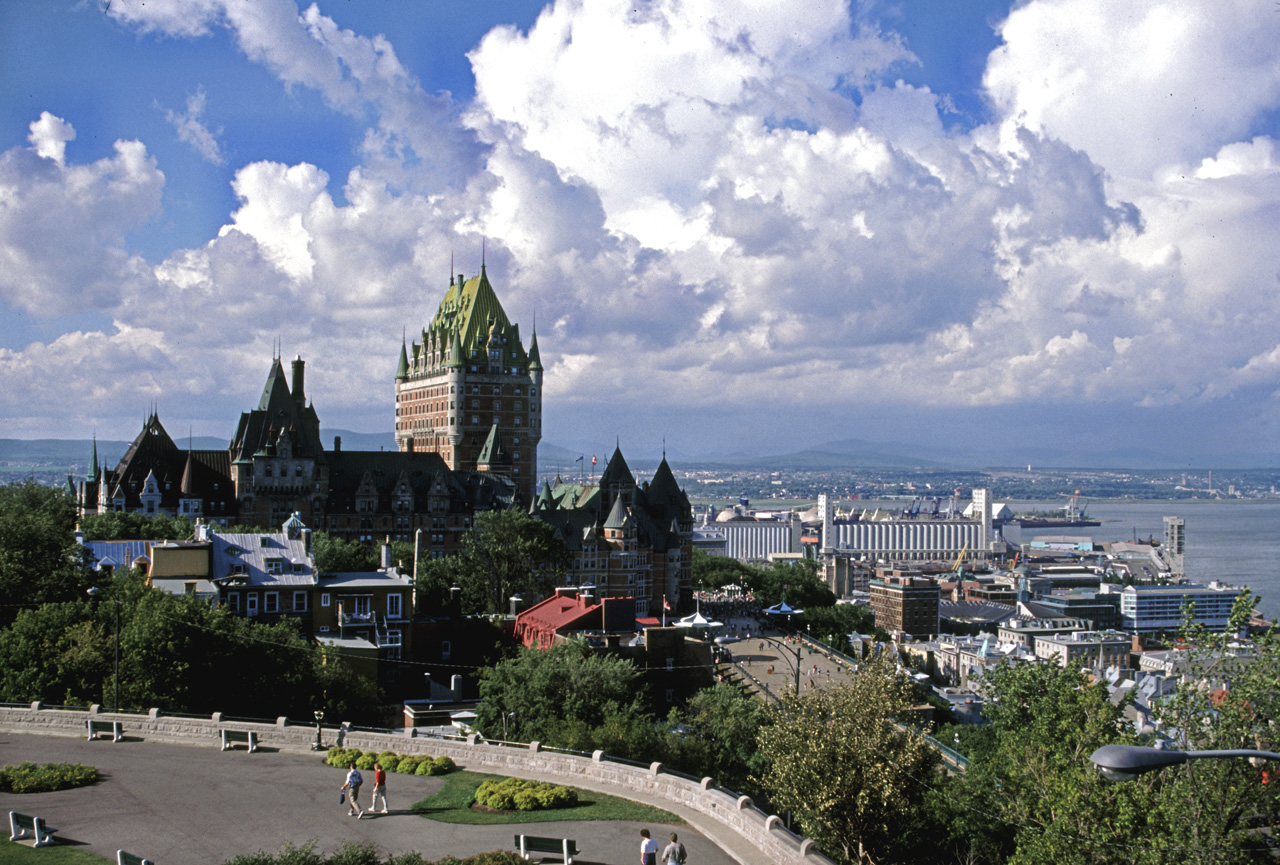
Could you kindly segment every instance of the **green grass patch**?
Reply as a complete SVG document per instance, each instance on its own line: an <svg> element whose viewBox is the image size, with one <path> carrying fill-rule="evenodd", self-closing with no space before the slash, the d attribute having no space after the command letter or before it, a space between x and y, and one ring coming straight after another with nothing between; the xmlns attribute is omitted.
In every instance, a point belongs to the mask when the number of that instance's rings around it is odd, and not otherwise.
<svg viewBox="0 0 1280 865"><path fill-rule="evenodd" d="M552 810L510 813L484 813L471 810L469 806L474 799L476 791L483 782L502 778L502 776L466 771L458 771L446 777L443 788L436 793L412 805L412 810L425 817L441 822L472 825L485 825L565 821L620 820L651 823L683 823L681 819L670 812L624 799L575 788L579 801L576 806Z"/></svg>
<svg viewBox="0 0 1280 865"><path fill-rule="evenodd" d="M115 861L91 854L78 848L55 845L37 849L0 837L0 863L7 865L101 865Z"/></svg>

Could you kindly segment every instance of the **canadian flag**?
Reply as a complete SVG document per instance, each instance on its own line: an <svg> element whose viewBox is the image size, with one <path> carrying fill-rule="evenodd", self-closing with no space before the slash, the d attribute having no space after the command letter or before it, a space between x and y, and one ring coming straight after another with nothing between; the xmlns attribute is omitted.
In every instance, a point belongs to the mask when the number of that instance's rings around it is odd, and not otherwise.
<svg viewBox="0 0 1280 865"><path fill-rule="evenodd" d="M597 459L596 455L593 454L592 463L593 466L597 464Z"/></svg>
<svg viewBox="0 0 1280 865"><path fill-rule="evenodd" d="M667 598L664 596L663 600L663 604L664 610L669 611L671 610L671 606Z"/></svg>

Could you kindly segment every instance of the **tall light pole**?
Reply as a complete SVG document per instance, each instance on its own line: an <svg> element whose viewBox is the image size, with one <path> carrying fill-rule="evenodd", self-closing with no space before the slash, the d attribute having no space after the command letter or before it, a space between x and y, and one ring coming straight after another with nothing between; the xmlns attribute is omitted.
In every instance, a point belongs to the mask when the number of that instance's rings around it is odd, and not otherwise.
<svg viewBox="0 0 1280 865"><path fill-rule="evenodd" d="M801 648L798 644L794 649L795 653L795 662L793 666L795 682L795 694L799 697L800 689ZM760 639L778 646L784 653L787 649L786 644L778 639L761 635ZM790 660L786 661L790 664Z"/></svg>
<svg viewBox="0 0 1280 865"><path fill-rule="evenodd" d="M120 707L119 700L119 676L120 654L120 603L118 595L113 592L112 597L115 604L114 665L114 702L113 711L118 712ZM96 598L102 590L95 586L86 590L88 596Z"/></svg>
<svg viewBox="0 0 1280 865"><path fill-rule="evenodd" d="M322 723L324 716L324 712L318 709L313 712L316 723L316 739L312 746L312 751L318 751L323 750L322 731Z"/></svg>
<svg viewBox="0 0 1280 865"><path fill-rule="evenodd" d="M1138 775L1181 764L1193 759L1251 758L1270 760L1280 760L1280 753L1257 750L1228 750L1182 751L1136 746L1114 744L1100 747L1089 757L1104 777L1113 781L1126 781L1135 779Z"/></svg>

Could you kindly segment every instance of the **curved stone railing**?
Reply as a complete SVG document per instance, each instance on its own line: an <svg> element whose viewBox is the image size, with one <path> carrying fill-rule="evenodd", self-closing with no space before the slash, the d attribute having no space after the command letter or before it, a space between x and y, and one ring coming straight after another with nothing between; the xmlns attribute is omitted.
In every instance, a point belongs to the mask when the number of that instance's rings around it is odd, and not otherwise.
<svg viewBox="0 0 1280 865"><path fill-rule="evenodd" d="M748 796L735 796L718 787L710 777L698 781L667 771L660 762L646 767L613 759L600 750L589 756L548 750L536 742L525 745L488 743L473 735L464 740L416 736L412 730L401 733L351 730L345 726L324 730L327 745L341 737L343 746L371 750L390 750L404 754L446 755L465 767L492 769L510 775L534 774L562 779L565 783L627 797L629 792L692 810L737 835L774 862L802 865L834 865L810 839L801 839L785 827L780 816L764 814ZM316 725L293 724L281 716L273 723L224 719L220 713L201 717L168 715L155 708L143 714L103 712L96 705L85 709L43 707L39 702L28 705L0 705L0 726L19 731L62 735L86 733L86 718L121 722L125 735L160 739L217 741L221 730L255 731L261 747L307 751L316 740Z"/></svg>

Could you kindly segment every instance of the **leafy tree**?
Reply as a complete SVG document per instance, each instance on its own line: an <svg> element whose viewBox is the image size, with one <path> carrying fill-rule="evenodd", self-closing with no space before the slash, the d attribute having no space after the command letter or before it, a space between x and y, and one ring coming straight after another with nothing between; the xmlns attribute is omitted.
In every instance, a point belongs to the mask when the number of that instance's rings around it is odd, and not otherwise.
<svg viewBox="0 0 1280 865"><path fill-rule="evenodd" d="M962 860L1026 863L1105 863L1117 861L1163 861L1149 858L1151 845L1138 839L1149 838L1154 791L1150 783L1111 784L1093 770L1089 755L1104 743L1132 741L1121 706L1111 702L1105 683L1091 683L1081 672L1047 663L1001 666L984 674L981 687L985 697L984 713L992 722L987 742L976 741L967 773L948 784L945 797L935 801L940 819L951 828L947 847Z"/></svg>
<svg viewBox="0 0 1280 865"><path fill-rule="evenodd" d="M504 611L507 598L514 594L536 597L548 595L559 576L563 574L570 561L569 551L551 525L535 519L518 510L499 510L476 514L472 529L463 535L457 564L431 565L424 580L420 567L420 580L428 593L439 595L441 582L456 583L461 587L463 612L495 613Z"/></svg>
<svg viewBox="0 0 1280 865"><path fill-rule="evenodd" d="M349 572L365 572L377 570L379 564L379 553L358 541L349 541L324 532L314 532L312 552L317 570L322 573Z"/></svg>
<svg viewBox="0 0 1280 865"><path fill-rule="evenodd" d="M733 789L742 790L756 787L750 778L764 769L764 759L757 747L757 737L765 722L766 715L762 702L728 683L719 683L694 693L684 710L674 709L669 718L669 726L680 731L669 738L667 759L684 771L715 779Z"/></svg>
<svg viewBox="0 0 1280 865"><path fill-rule="evenodd" d="M1225 633L1212 634L1194 623L1187 609L1180 638L1185 649L1184 672L1176 692L1156 705L1155 717L1175 748L1182 750L1254 749L1280 752L1280 731L1276 727L1280 714L1280 646L1273 631L1244 646L1234 636L1242 633L1257 599L1247 589L1237 600ZM1275 862L1258 829L1260 825L1280 826L1280 783L1261 783L1261 770L1240 759L1191 761L1183 766L1158 772L1159 794L1157 819L1160 833L1151 843L1177 851L1185 862L1220 863ZM1277 777L1280 763L1268 767L1270 780Z"/></svg>
<svg viewBox="0 0 1280 865"><path fill-rule="evenodd" d="M795 617L795 625L798 630L807 631L814 639L823 641L843 651L848 651L848 634L855 632L863 634L870 633L875 629L874 614L870 607L851 604L839 604L832 606L821 606L809 605L802 616Z"/></svg>
<svg viewBox="0 0 1280 865"><path fill-rule="evenodd" d="M74 541L75 509L74 500L65 491L30 481L0 485L0 626L11 624L20 608L80 599L92 582L92 573L88 566L88 550Z"/></svg>
<svg viewBox="0 0 1280 865"><path fill-rule="evenodd" d="M480 692L482 703L477 709L477 729L491 737L502 736L504 714L509 738L520 741L540 741L550 745L588 750L587 746L611 739L617 749L623 741L636 736L632 723L640 719L650 727L654 725L645 708L639 670L627 659L593 653L582 643L566 641L547 650L523 649L516 656L481 671Z"/></svg>
<svg viewBox="0 0 1280 865"><path fill-rule="evenodd" d="M932 777L939 758L918 731L895 723L895 718L906 718L915 697L910 679L899 673L889 655L882 653L868 660L843 688L785 697L780 705L769 709L770 724L759 733L759 746L769 767L758 777L776 806L792 811L808 836L850 862L888 862L904 845L904 828L918 819L926 788L918 781Z"/></svg>
<svg viewBox="0 0 1280 865"><path fill-rule="evenodd" d="M751 567L735 559L724 556L711 556L698 547L692 550L691 569L692 582L697 587L712 591L718 590L728 585L746 586L753 571Z"/></svg>
<svg viewBox="0 0 1280 865"><path fill-rule="evenodd" d="M54 705L85 705L103 698L100 690L104 677L109 677L113 646L113 635L110 628L93 619L88 599L45 605L33 610L21 610L10 627L0 632L0 700L11 702L28 702L37 700Z"/></svg>
<svg viewBox="0 0 1280 865"><path fill-rule="evenodd" d="M148 516L137 512L131 513L111 511L105 513L80 517L79 524L87 541L138 540L172 540L189 538L194 533L193 525L187 517L160 515Z"/></svg>

